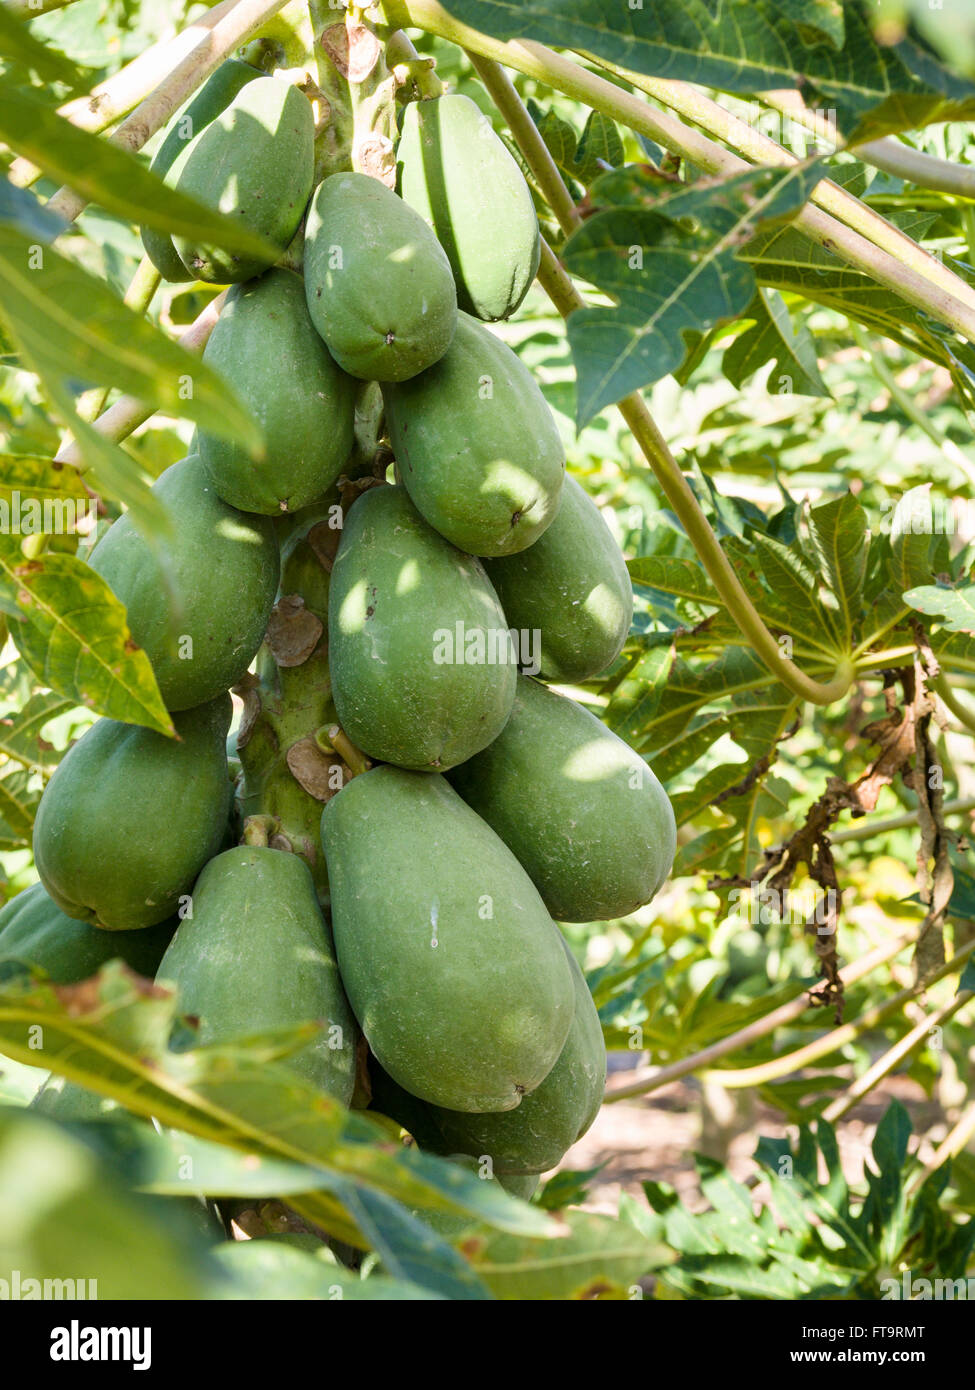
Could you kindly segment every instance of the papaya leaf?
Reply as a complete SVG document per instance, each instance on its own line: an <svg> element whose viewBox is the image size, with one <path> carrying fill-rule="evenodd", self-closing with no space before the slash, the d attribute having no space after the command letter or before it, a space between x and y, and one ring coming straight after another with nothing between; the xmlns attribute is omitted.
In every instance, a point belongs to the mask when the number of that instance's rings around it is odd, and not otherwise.
<svg viewBox="0 0 975 1390"><path fill-rule="evenodd" d="M45 554L31 561L25 558L16 538L0 535L0 590L13 605L20 619L10 632L23 657L41 682L63 697L119 721L142 725L168 735L174 734L173 723L163 703L149 659L131 639L124 608L104 580L79 558L63 554Z"/></svg>
<svg viewBox="0 0 975 1390"><path fill-rule="evenodd" d="M72 94L88 89L91 83L73 62L63 54L39 41L27 24L15 17L5 6L0 11L0 48L3 54L4 82L9 85L11 69L25 75L34 74L42 80L65 84Z"/></svg>
<svg viewBox="0 0 975 1390"><path fill-rule="evenodd" d="M529 39L561 49L575 49L621 68L734 92L754 93L771 89L813 87L852 145L879 135L941 121L967 119L975 109L975 88L939 65L934 56L909 39L887 44L876 39L859 7L826 0L805 4L796 0L722 0L721 4L690 0L678 5L607 6L599 0L446 0L445 9L464 24L499 39Z"/></svg>
<svg viewBox="0 0 975 1390"><path fill-rule="evenodd" d="M670 645L651 648L641 653L615 688L602 718L607 727L636 748L641 730L656 711L666 686L674 658L674 650Z"/></svg>
<svg viewBox="0 0 975 1390"><path fill-rule="evenodd" d="M222 1299L352 1301L412 1301L441 1299L441 1295L419 1285L380 1276L360 1279L327 1257L330 1252L312 1253L272 1238L228 1242L217 1247L212 1253L230 1279L229 1285L215 1291L214 1296Z"/></svg>
<svg viewBox="0 0 975 1390"><path fill-rule="evenodd" d="M169 1203L124 1191L104 1172L96 1154L63 1127L22 1107L0 1106L0 1267L6 1276L18 1269L23 1280L55 1280L61 1297L67 1297L66 1278L82 1271L81 1297L95 1288L100 1299L205 1299L221 1273L193 1229ZM41 1297L39 1284L36 1293L23 1292L21 1297Z"/></svg>
<svg viewBox="0 0 975 1390"><path fill-rule="evenodd" d="M849 642L859 618L866 574L867 552L867 521L863 507L850 492L810 509L811 536L822 567L831 581L831 591L839 606L843 637Z"/></svg>
<svg viewBox="0 0 975 1390"><path fill-rule="evenodd" d="M975 635L975 584L968 583L957 588L951 588L929 585L907 590L904 595L905 601L913 608L923 613L941 618L948 630Z"/></svg>
<svg viewBox="0 0 975 1390"><path fill-rule="evenodd" d="M20 710L0 718L0 756L22 764L26 768L47 769L56 763L60 756L53 748L42 746L41 731L48 722L73 708L74 702L55 693L42 691L33 693Z"/></svg>
<svg viewBox="0 0 975 1390"><path fill-rule="evenodd" d="M557 1239L542 1241L510 1234L470 1232L460 1240L460 1248L477 1274L497 1298L505 1300L570 1300L631 1297L638 1280L668 1261L670 1253L652 1244L632 1228L604 1216L569 1211L564 1218L569 1234Z"/></svg>
<svg viewBox="0 0 975 1390"><path fill-rule="evenodd" d="M293 1205L311 1220L353 1244L366 1244L358 1218L375 1223L377 1209L358 1196L351 1212L344 1182L412 1206L455 1212L514 1232L551 1233L544 1216L455 1164L390 1143L386 1129L360 1114L349 1115L336 1101L301 1080L276 1059L304 1043L319 1030L317 1025L302 1025L260 1038L173 1052L167 1044L176 1020L176 993L138 978L120 962L111 962L91 979L75 986L52 986L19 973L0 986L0 1047L16 1061L40 1065L96 1093L119 1101L127 1110L193 1136L278 1160L288 1160L320 1170L320 1187L294 1199Z"/></svg>
<svg viewBox="0 0 975 1390"><path fill-rule="evenodd" d="M40 797L39 791L30 789L27 771L20 768L5 771L0 778L0 837L8 848L30 845L32 839L33 823Z"/></svg>
<svg viewBox="0 0 975 1390"><path fill-rule="evenodd" d="M222 377L122 302L108 286L50 248L33 247L25 236L0 227L0 283L3 287L1 314L21 348L34 362L43 363L43 373L80 386L108 385L130 393L151 407L189 418L203 428L255 450L262 446L262 434L255 420Z"/></svg>
<svg viewBox="0 0 975 1390"><path fill-rule="evenodd" d="M730 382L740 388L747 379L769 362L773 364L768 385L786 393L829 398L831 394L819 372L814 341L807 327L801 321L795 326L780 295L760 289L743 317L753 320L751 325L735 337L723 354L723 372Z"/></svg>
<svg viewBox="0 0 975 1390"><path fill-rule="evenodd" d="M754 272L735 253L762 223L790 216L803 204L821 177L821 160L783 170L752 170L724 181L660 196L650 208L616 208L595 214L571 235L562 253L570 273L596 285L615 301L611 306L578 308L568 319L569 340L578 376L577 423L580 429L609 404L664 377L682 364L688 349L685 335L702 332L745 311L757 292ZM597 181L592 194L598 200L602 181Z"/></svg>
<svg viewBox="0 0 975 1390"><path fill-rule="evenodd" d="M889 568L895 589L902 595L908 591L928 585L932 577L930 557L935 526L933 519L929 483L909 490L901 497L895 508L890 521L890 555Z"/></svg>
<svg viewBox="0 0 975 1390"><path fill-rule="evenodd" d="M66 120L48 103L29 90L13 90L0 84L0 137L16 151L85 199L126 220L177 235L205 237L226 251L275 263L280 253L263 238L247 230L238 220L220 214L166 184L132 153Z"/></svg>

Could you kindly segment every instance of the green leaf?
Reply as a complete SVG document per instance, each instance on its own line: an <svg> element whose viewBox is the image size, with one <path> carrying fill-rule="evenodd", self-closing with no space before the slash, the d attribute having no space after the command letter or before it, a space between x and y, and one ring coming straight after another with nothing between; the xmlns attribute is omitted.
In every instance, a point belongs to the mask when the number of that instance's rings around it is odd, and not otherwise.
<svg viewBox="0 0 975 1390"><path fill-rule="evenodd" d="M42 750L40 744L40 732L48 722L73 708L74 701L51 692L35 692L20 710L0 719L0 755L20 763L27 768L47 768L57 761L58 755L52 750Z"/></svg>
<svg viewBox="0 0 975 1390"><path fill-rule="evenodd" d="M171 718L163 704L149 659L131 640L124 608L104 580L76 556L49 553L27 561L15 537L0 535L0 590L23 619L12 627L11 633L22 655L40 681L65 698L122 722L140 724L168 735L174 732Z"/></svg>
<svg viewBox="0 0 975 1390"><path fill-rule="evenodd" d="M350 1301L411 1301L440 1299L440 1294L412 1283L378 1276L366 1279L358 1278L329 1258L330 1252L324 1249L322 1254L314 1254L274 1238L227 1242L217 1247L212 1253L231 1282L214 1295L222 1299Z"/></svg>
<svg viewBox="0 0 975 1390"><path fill-rule="evenodd" d="M931 567L929 559L934 531L929 483L908 490L898 502L891 517L890 528L891 557L889 566L894 586L900 594L927 585L932 577Z"/></svg>
<svg viewBox="0 0 975 1390"><path fill-rule="evenodd" d="M860 615L861 603L866 576L868 547L866 514L858 500L850 493L814 507L809 512L812 536L819 558L831 582L832 592L839 605L843 633L849 642Z"/></svg>
<svg viewBox="0 0 975 1390"><path fill-rule="evenodd" d="M371 1200L381 1193L408 1206L459 1213L514 1233L547 1234L551 1228L544 1215L458 1165L389 1143L388 1131L361 1113L348 1114L337 1102L297 1077L276 1060L318 1032L318 1025L305 1025L266 1037L176 1053L167 1048L177 1013L177 995L141 980L116 961L79 986L55 987L19 976L0 986L0 1048L15 1060L43 1066L165 1127L271 1159L289 1161L320 1170L319 1185L289 1202L305 1217L343 1240L364 1246L363 1226L395 1228L390 1209Z"/></svg>
<svg viewBox="0 0 975 1390"><path fill-rule="evenodd" d="M136 157L120 147L71 123L35 93L0 85L0 137L23 156L85 199L126 220L177 235L204 237L229 252L276 262L279 254L271 244L243 227L238 220L218 213L177 190L169 188Z"/></svg>
<svg viewBox="0 0 975 1390"><path fill-rule="evenodd" d="M630 1227L601 1216L570 1212L564 1217L570 1234L541 1242L513 1235L470 1233L462 1239L461 1248L477 1274L498 1299L542 1301L591 1299L604 1296L628 1297L639 1279L666 1260L667 1254Z"/></svg>
<svg viewBox="0 0 975 1390"><path fill-rule="evenodd" d="M727 180L656 197L651 208L615 208L588 218L566 243L562 256L571 273L599 287L615 300L612 306L578 308L568 319L568 334L578 377L577 424L581 428L608 405L678 369L688 351L687 338L744 312L756 294L755 274L735 253L762 223L792 215L807 198L821 176L819 161L782 170L753 170ZM592 193L598 199L605 184L600 179Z"/></svg>
<svg viewBox="0 0 975 1390"><path fill-rule="evenodd" d="M183 1214L161 1199L146 1198L121 1190L117 1179L105 1172L97 1154L63 1127L26 1109L0 1106L0 1270L8 1280L15 1269L21 1279L54 1280L65 1298L69 1286L81 1297L115 1300L204 1299L220 1270L209 1263L209 1252Z"/></svg>
<svg viewBox="0 0 975 1390"><path fill-rule="evenodd" d="M975 110L975 88L940 66L930 53L907 39L891 44L878 42L857 5L839 5L836 0L721 0L685 0L679 5L652 4L607 6L599 0L449 0L444 8L458 20L483 33L502 39L532 40L561 49L575 49L628 70L735 92L755 93L778 88L815 88L821 105L836 111L838 123L852 145L881 134L939 121L968 119Z"/></svg>
<svg viewBox="0 0 975 1390"><path fill-rule="evenodd" d="M0 314L25 354L41 367L41 374L81 386L108 385L129 393L156 409L186 417L223 438L238 440L255 450L261 448L262 434L255 420L223 378L146 319L129 308L102 282L50 248L38 248L17 232L0 228Z"/></svg>
<svg viewBox="0 0 975 1390"><path fill-rule="evenodd" d="M922 586L904 592L904 599L913 608L928 615L940 617L950 631L975 634L975 584L967 583L955 589L939 586Z"/></svg>
<svg viewBox="0 0 975 1390"><path fill-rule="evenodd" d="M801 321L794 327L787 308L778 294L760 289L743 317L754 320L751 326L734 338L723 355L723 371L732 384L740 388L747 379L769 362L774 364L769 380L769 389L776 388L781 394L829 397L830 393L819 372L814 341L807 327Z"/></svg>
<svg viewBox="0 0 975 1390"><path fill-rule="evenodd" d="M73 92L80 91L91 85L75 64L61 53L41 43L26 24L10 13L6 6L0 6L0 49L5 67L17 69L26 74L32 73L43 80L65 84ZM4 85L11 85L9 71L4 76Z"/></svg>

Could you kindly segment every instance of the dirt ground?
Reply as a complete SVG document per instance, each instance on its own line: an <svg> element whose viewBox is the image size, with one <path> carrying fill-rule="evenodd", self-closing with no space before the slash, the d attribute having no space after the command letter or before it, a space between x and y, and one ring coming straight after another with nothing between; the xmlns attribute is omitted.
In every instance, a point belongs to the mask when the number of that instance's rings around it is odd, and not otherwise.
<svg viewBox="0 0 975 1390"><path fill-rule="evenodd" d="M586 1170L605 1162L605 1168L591 1184L585 1210L615 1213L622 1190L642 1200L641 1183L650 1179L671 1184L689 1209L698 1211L707 1206L698 1186L693 1157L695 1149L725 1160L733 1178L746 1180L758 1170L752 1159L759 1137L795 1137L796 1127L784 1124L780 1114L748 1094L720 1092L717 1101L731 1097L728 1111L702 1125L702 1089L694 1080L676 1082L645 1099L604 1105L591 1131L566 1154L561 1169ZM920 1086L907 1079L895 1077L878 1087L836 1126L844 1172L850 1185L859 1185L877 1123L895 1097L909 1110L916 1136L921 1134L920 1155L925 1161L948 1129L940 1104L928 1098ZM755 1188L756 1201L762 1202L762 1188ZM710 1105L709 1116L720 1106ZM919 1147L916 1137L910 1147Z"/></svg>

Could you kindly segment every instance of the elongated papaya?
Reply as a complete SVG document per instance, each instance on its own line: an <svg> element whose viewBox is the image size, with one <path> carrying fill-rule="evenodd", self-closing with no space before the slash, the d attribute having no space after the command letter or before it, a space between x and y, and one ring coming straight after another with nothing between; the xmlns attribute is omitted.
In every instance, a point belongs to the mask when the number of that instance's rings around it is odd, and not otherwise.
<svg viewBox="0 0 975 1390"><path fill-rule="evenodd" d="M352 448L356 384L336 364L308 316L302 279L290 270L274 268L258 279L232 289L204 352L204 361L224 375L242 398L248 401L262 426L267 445L266 457L256 462L240 444L200 431L198 448L206 473L221 499L243 511L268 514L295 511L321 498L336 480Z"/></svg>
<svg viewBox="0 0 975 1390"><path fill-rule="evenodd" d="M162 142L152 160L150 169L163 179L185 146L227 107L243 86L261 75L258 69L236 59L228 59L219 66L199 91L171 119ZM183 283L194 277L178 256L171 235L143 226L141 233L144 250L166 281Z"/></svg>
<svg viewBox="0 0 975 1390"><path fill-rule="evenodd" d="M419 373L442 357L452 340L457 320L456 292L449 262L430 228L413 208L374 178L358 173L337 173L324 180L314 197L305 229L304 276L310 317L338 364L353 377L379 381L402 381Z"/></svg>
<svg viewBox="0 0 975 1390"><path fill-rule="evenodd" d="M532 195L517 164L476 104L466 96L453 93L407 105L397 154L402 196L433 228L450 261L457 287L459 307L480 319L490 321L506 319L519 307L537 272L540 259L540 233Z"/></svg>
<svg viewBox="0 0 975 1390"><path fill-rule="evenodd" d="M555 1064L565 1042L575 1009L573 979L558 933L526 874L506 847L439 776L385 766L357 776L324 806L321 831L330 877L333 926L339 966L352 1008L379 1064L410 1094L451 1109L480 1112L512 1109L541 1084Z"/></svg>
<svg viewBox="0 0 975 1390"><path fill-rule="evenodd" d="M421 1148L443 1155L465 1154L475 1159L490 1161L494 1176L528 1176L556 1167L567 1150L589 1129L600 1109L606 1078L606 1056L601 1024L583 973L563 940L563 946L572 973L575 991L575 1011L569 1033L557 1062L539 1087L524 1098L516 1109L498 1113L476 1114L455 1111L421 1101L401 1090L390 1078L373 1075L373 1103L410 1132Z"/></svg>
<svg viewBox="0 0 975 1390"><path fill-rule="evenodd" d="M485 561L485 567L497 591L510 625L520 631L538 633L538 673L546 680L569 683L582 682L607 668L621 652L631 625L633 606L632 584L620 549L594 502L574 478L567 475L558 512L552 524L530 548L515 554Z"/></svg>
<svg viewBox="0 0 975 1390"><path fill-rule="evenodd" d="M653 899L671 869L676 843L675 819L668 797L646 762L582 706L521 675L514 707L504 731L490 747L451 774L451 782L469 804L494 828L526 869L553 917L561 921L595 921L625 916Z"/></svg>
<svg viewBox="0 0 975 1390"><path fill-rule="evenodd" d="M479 561L453 548L423 521L400 486L381 486L365 492L349 510L332 573L329 597L329 648L334 701L343 729L370 757L413 769L438 770L456 765L488 745L500 732L509 716L515 685L514 653L505 617Z"/></svg>
<svg viewBox="0 0 975 1390"><path fill-rule="evenodd" d="M266 238L281 255L295 236L311 192L314 175L314 119L309 101L296 87L282 80L260 76L246 84L223 110L181 150L167 174L164 182L213 209L238 219L245 228ZM236 255L197 238L176 236L173 246L193 278L221 284L245 281L269 268L277 257L262 259Z"/></svg>
<svg viewBox="0 0 975 1390"><path fill-rule="evenodd" d="M453 341L444 358L416 379L384 386L388 428L402 479L414 503L429 524L460 549L481 556L509 555L533 544L556 516L564 473L564 451L556 423L533 376L514 352L472 317L461 312Z"/></svg>
<svg viewBox="0 0 975 1390"><path fill-rule="evenodd" d="M14 897L0 912L0 963L14 961L42 971L56 984L73 984L94 974L109 960L120 958L139 974L152 978L176 927L176 918L144 930L125 933L108 932L65 915L38 883Z"/></svg>
<svg viewBox="0 0 975 1390"><path fill-rule="evenodd" d="M280 559L272 523L264 517L238 512L219 497L198 456L192 455L166 469L151 489L167 509L172 534L152 549L127 514L114 523L94 548L89 563L126 607L130 632L150 658L164 702L170 710L188 709L207 702L241 680L263 640L278 586Z"/></svg>
<svg viewBox="0 0 975 1390"><path fill-rule="evenodd" d="M209 703L173 716L178 738L172 739L148 729L102 718L65 754L44 791L35 820L33 840L35 863L41 882L57 906L69 916L115 932L153 926L172 916L205 863L217 853L226 829L232 789L227 767L226 740L233 709L227 694Z"/></svg>
<svg viewBox="0 0 975 1390"><path fill-rule="evenodd" d="M180 1010L199 1018L199 1041L205 1045L312 1021L326 1025L310 1043L282 1060L298 1074L346 1105L351 1101L355 1074L356 1028L339 976L330 934L318 902L310 870L300 857L273 849L245 846L226 851L207 863L192 892L192 911L184 916L160 964L156 979L179 986Z"/></svg>

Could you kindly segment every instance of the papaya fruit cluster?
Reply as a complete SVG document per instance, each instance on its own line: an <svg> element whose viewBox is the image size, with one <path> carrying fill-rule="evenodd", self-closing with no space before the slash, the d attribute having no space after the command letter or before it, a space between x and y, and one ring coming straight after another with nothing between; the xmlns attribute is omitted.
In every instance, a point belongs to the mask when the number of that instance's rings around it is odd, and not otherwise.
<svg viewBox="0 0 975 1390"><path fill-rule="evenodd" d="M585 708L549 686L592 678L618 657L632 621L632 591L624 561L596 506L566 470L559 430L530 371L485 323L507 319L521 303L539 266L539 232L531 194L516 163L473 102L451 94L407 106L399 152L399 192L357 172L332 173L314 190L312 109L296 87L228 62L176 120L154 162L167 181L258 230L281 256L304 220L301 271L236 259L208 244L145 233L146 250L164 275L232 285L204 356L258 413L268 444L260 459L208 433L154 485L171 525L151 546L125 516L94 547L89 561L126 607L131 634L149 656L178 738L102 718L69 750L48 784L37 815L33 850L40 881L0 917L0 959L25 959L61 981L80 978L113 955L176 986L205 1043L317 1018L323 1030L286 1060L297 1074L346 1104L369 1101L433 1153L491 1161L493 1174L524 1196L590 1125L601 1102L606 1062L600 1022L585 980L556 923L618 918L651 901L669 871L675 847L674 813L650 767ZM360 757L339 787L318 792L328 892L324 903L305 857L241 837L227 755L232 688L246 678L281 598L281 516L319 508L343 477L345 508L327 583L328 689L345 743ZM378 383L393 466L350 473L361 383ZM301 711L311 735L326 717L323 706Z"/></svg>

